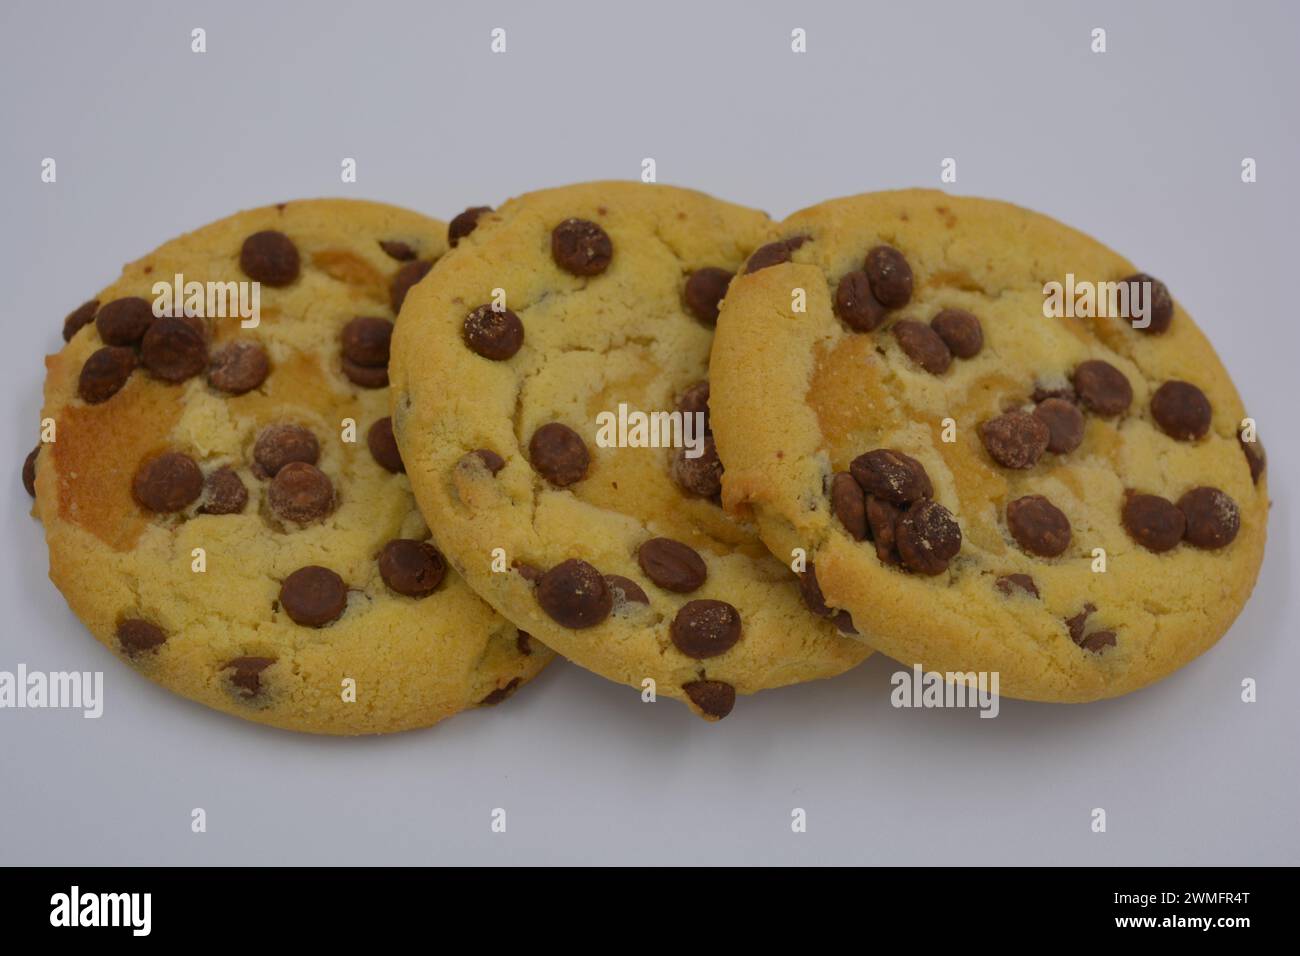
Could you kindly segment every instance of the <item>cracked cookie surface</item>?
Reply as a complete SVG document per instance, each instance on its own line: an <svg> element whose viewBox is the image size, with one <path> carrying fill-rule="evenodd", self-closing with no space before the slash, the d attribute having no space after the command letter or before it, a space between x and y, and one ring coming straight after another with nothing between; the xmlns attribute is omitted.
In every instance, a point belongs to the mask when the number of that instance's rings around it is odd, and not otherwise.
<svg viewBox="0 0 1300 956"><path fill-rule="evenodd" d="M429 542L388 426L387 358L394 308L410 276L426 268L448 248L444 224L396 207L362 201L306 200L241 212L173 240L125 267L120 278L68 318L63 349L48 358L43 417L55 420L55 442L42 445L34 462L36 505L49 545L51 578L97 639L143 674L182 695L243 718L284 728L330 734L378 733L427 726L464 709L498 702L540 670L553 655L479 600ZM260 282L260 325L244 329L239 317L153 316L154 282L172 283L178 273L188 282Z"/></svg>
<svg viewBox="0 0 1300 956"><path fill-rule="evenodd" d="M1125 693L1157 680L1204 652L1227 630L1251 592L1262 559L1269 506L1263 452L1232 383L1208 341L1162 285L1098 242L1051 219L1007 204L910 189L835 200L794 214L779 226L789 254L756 258L726 293L713 350L712 410L727 509L756 517L764 540L776 555L806 547L826 606L847 610L869 644L903 663L943 672L998 671L1004 695L1048 701L1084 701ZM1044 317L1045 283L1065 283L1071 273L1077 282L1116 283L1137 296L1124 316Z"/></svg>
<svg viewBox="0 0 1300 956"><path fill-rule="evenodd" d="M658 695L684 699L701 717L726 717L738 694L836 674L863 660L868 650L807 610L792 571L767 553L752 526L725 515L717 500L719 470L710 439L694 459L671 447L603 447L597 442L601 412L707 412L708 358L717 304L731 275L772 232L768 217L685 189L633 183L593 183L527 194L477 218L477 226L407 298L393 343L392 406L395 431L418 500L448 558L496 609L579 665L638 689L652 679Z"/></svg>

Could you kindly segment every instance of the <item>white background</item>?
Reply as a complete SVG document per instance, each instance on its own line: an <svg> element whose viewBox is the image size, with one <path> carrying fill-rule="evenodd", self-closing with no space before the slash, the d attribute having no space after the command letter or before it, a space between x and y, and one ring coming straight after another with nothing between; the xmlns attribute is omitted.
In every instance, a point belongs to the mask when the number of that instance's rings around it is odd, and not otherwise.
<svg viewBox="0 0 1300 956"><path fill-rule="evenodd" d="M1289 489L1296 466L1297 326L1297 6L1280 3L645 3L395 4L5 2L0 19L0 292L3 299L0 544L0 670L104 670L107 709L97 722L68 711L0 711L0 863L1300 863L1296 577L1297 519ZM657 159L659 177L782 215L837 194L937 183L941 158L958 159L958 192L1021 202L1089 232L1165 280L1214 341L1258 422L1270 455L1272 507L1268 553L1255 596L1219 647L1162 684L1115 701L1066 707L1007 701L994 721L966 711L903 711L888 706L890 662L880 657L841 679L741 699L728 720L708 726L675 702L643 705L636 693L559 663L501 708L465 714L429 731L363 740L320 739L262 728L206 710L147 683L91 639L47 580L43 539L18 478L22 458L36 441L43 354L59 347L62 317L163 240L241 208L294 198L341 194L396 202L441 217L533 188L598 177L636 178L643 156ZM489 30L507 28L509 53L489 54ZM1107 28L1109 53L1090 53L1090 29ZM208 53L190 53L190 28L207 28ZM341 158L357 158L359 183L340 183ZM1259 703L1239 702L1242 678L1258 680ZM508 809L508 833L489 832L492 808ZM808 53L790 53L791 28L808 30ZM1258 160L1259 182L1240 182L1242 157ZM207 810L208 833L190 833L191 808ZM1090 832L1091 808L1107 809L1108 833ZM40 182L40 161L57 158L58 183ZM791 808L807 810L808 833L791 833Z"/></svg>

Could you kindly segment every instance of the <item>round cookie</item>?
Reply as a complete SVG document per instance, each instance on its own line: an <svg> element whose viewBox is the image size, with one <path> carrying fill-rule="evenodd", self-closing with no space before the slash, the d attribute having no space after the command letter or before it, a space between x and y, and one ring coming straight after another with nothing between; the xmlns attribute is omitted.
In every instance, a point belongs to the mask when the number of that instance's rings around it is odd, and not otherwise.
<svg viewBox="0 0 1300 956"><path fill-rule="evenodd" d="M867 649L804 607L793 572L768 555L752 526L727 517L717 501L719 469L710 439L697 432L698 457L682 447L646 447L632 431L621 448L608 417L684 410L706 421L708 358L716 307L731 274L771 232L766 215L669 186L611 182L580 185L528 194L479 217L477 230L458 244L406 301L392 346L392 418L416 496L449 560L493 607L576 663L616 681L684 700L705 719L724 718L739 694L840 673L864 659Z"/></svg>
<svg viewBox="0 0 1300 956"><path fill-rule="evenodd" d="M1268 507L1263 452L1229 377L1205 337L1160 284L1099 243L1044 216L1005 204L921 190L838 199L794 214L781 225L782 237L798 244L786 263L749 271L730 285L712 354L713 418L728 509L756 515L764 541L779 557L806 548L828 607L846 609L871 645L898 660L941 672L997 671L1005 695L1045 701L1084 701L1122 694L1161 678L1206 650L1225 632L1249 596L1262 559ZM1045 318L1047 294L1071 281L1136 292L1126 316ZM806 312L792 307L796 288L806 297Z"/></svg>
<svg viewBox="0 0 1300 956"><path fill-rule="evenodd" d="M498 702L540 670L553 655L481 602L434 549L409 489L388 423L387 352L395 308L412 274L424 272L447 248L444 224L395 207L362 201L308 200L242 212L171 241L125 268L120 278L67 320L64 349L48 358L43 418L54 419L55 435L33 462L37 507L49 545L51 578L95 636L141 673L184 696L246 719L290 729L331 734L377 733L427 726L466 708ZM169 316L153 317L154 298L179 275L203 291ZM257 281L261 322L252 328L206 284L232 283L216 291L237 294L242 282L249 313ZM184 305L201 301L208 317L184 316Z"/></svg>

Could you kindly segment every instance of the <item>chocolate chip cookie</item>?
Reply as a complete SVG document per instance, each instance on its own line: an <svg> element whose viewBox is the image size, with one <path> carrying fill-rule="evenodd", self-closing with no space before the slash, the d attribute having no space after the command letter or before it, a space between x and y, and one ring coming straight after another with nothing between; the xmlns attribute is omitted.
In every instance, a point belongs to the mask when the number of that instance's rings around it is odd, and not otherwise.
<svg viewBox="0 0 1300 956"><path fill-rule="evenodd" d="M1204 652L1227 630L1251 592L1263 555L1268 503L1264 450L1226 371L1207 340L1162 284L1092 239L1043 216L1002 203L903 190L832 201L795 214L780 225L784 256L756 255L726 294L714 344L711 401L726 506L738 514L756 513L763 539L779 557L806 548L826 606L848 611L865 640L901 662L944 672L999 671L1003 694L1046 701L1084 701L1121 694L1157 680Z"/></svg>
<svg viewBox="0 0 1300 956"><path fill-rule="evenodd" d="M393 341L393 427L417 498L451 564L499 611L573 661L612 680L688 702L697 714L713 720L728 715L738 694L839 673L865 658L866 647L836 630L853 625L817 603L810 612L792 570L767 554L751 525L727 516L718 503L721 469L708 428L708 357L718 305L731 276L771 233L768 217L689 191L660 185L595 183L529 194L477 219L477 225L407 298ZM637 418L642 414L674 428L671 434Z"/></svg>
<svg viewBox="0 0 1300 956"><path fill-rule="evenodd" d="M465 708L497 703L540 670L553 655L478 599L433 545L411 495L388 419L387 364L396 301L447 247L444 225L413 212L368 202L313 199L243 212L171 241L124 269L122 277L67 318L64 349L48 359L43 416L55 420L55 441L41 446L29 469L50 552L50 576L95 636L141 673L178 693L240 717L289 729L338 734L385 732L430 725ZM162 286L182 289L169 305Z"/></svg>

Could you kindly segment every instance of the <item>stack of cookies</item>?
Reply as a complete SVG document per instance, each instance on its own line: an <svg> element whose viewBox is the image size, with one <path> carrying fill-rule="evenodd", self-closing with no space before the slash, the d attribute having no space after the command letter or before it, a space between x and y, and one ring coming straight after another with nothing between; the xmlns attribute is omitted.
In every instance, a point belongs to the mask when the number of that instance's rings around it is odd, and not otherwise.
<svg viewBox="0 0 1300 956"><path fill-rule="evenodd" d="M738 695L843 673L878 649L901 663L955 675L998 671L1002 694L1043 701L1085 701L1121 694L1165 676L1215 643L1243 607L1262 561L1268 504L1262 445L1212 347L1162 285L1095 241L1047 218L1000 203L914 190L837 199L779 221L685 189L635 183L593 183L537 192L442 223L392 206L341 200L298 201L237 214L161 246L65 320L65 348L48 359L41 443L23 468L49 543L51 577L92 633L136 670L190 698L250 720L307 732L362 734L424 727L463 709L502 702L558 654L649 699L678 698L706 720L726 717ZM1123 313L1045 316L1045 289L1067 280L1122 291Z"/></svg>

